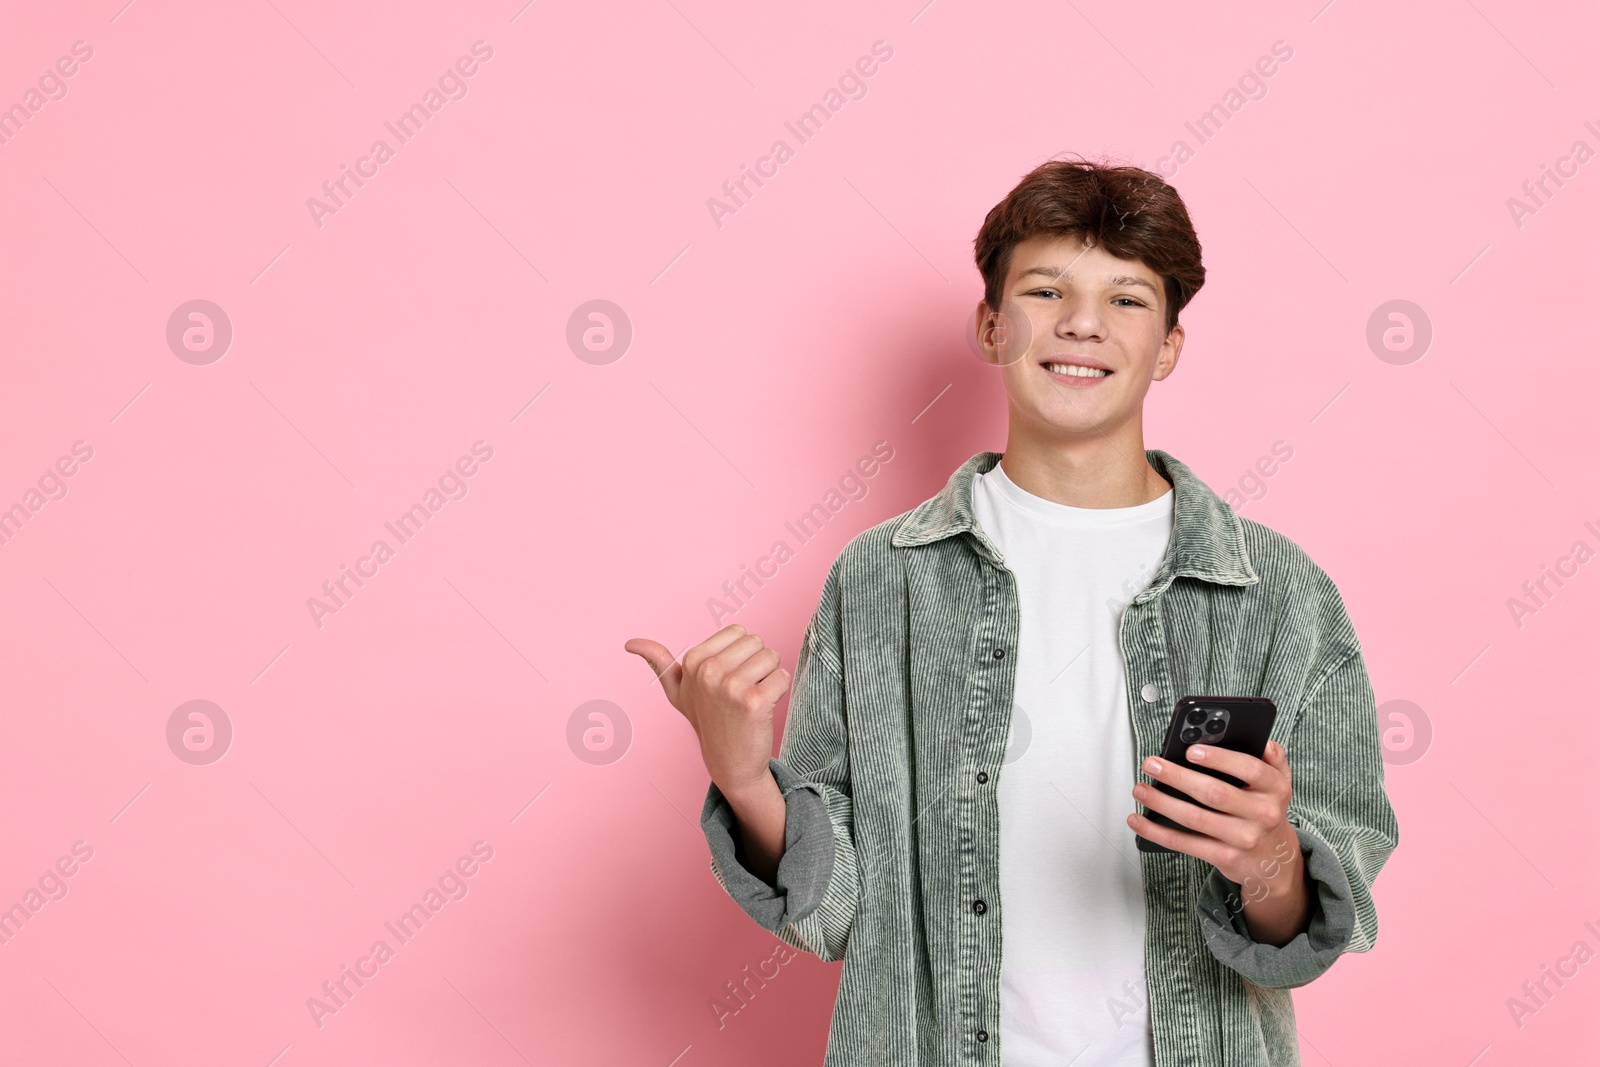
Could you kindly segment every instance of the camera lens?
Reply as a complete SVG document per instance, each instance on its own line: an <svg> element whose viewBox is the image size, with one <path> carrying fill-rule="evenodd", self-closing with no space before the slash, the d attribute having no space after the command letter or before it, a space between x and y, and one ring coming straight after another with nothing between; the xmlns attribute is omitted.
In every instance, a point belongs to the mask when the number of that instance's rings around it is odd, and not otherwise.
<svg viewBox="0 0 1600 1067"><path fill-rule="evenodd" d="M1208 713L1205 709L1195 708L1188 712L1186 717L1186 721L1191 724L1199 724L1206 718Z"/></svg>
<svg viewBox="0 0 1600 1067"><path fill-rule="evenodd" d="M1214 733L1221 732L1224 727L1224 721L1220 718L1216 718L1207 722L1205 729L1206 733Z"/></svg>
<svg viewBox="0 0 1600 1067"><path fill-rule="evenodd" d="M1197 727L1191 726L1185 726L1180 733L1180 740L1186 743L1192 743L1201 737L1201 732Z"/></svg>

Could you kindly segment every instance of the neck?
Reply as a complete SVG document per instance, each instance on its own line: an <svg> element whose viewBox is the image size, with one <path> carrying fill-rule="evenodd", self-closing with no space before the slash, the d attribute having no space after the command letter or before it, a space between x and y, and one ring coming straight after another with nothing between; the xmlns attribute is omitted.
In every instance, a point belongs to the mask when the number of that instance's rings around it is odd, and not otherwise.
<svg viewBox="0 0 1600 1067"><path fill-rule="evenodd" d="M1079 436L1062 435L1059 431L1031 432L1013 419L1008 431L1006 447L1000 464L1009 480L1033 495L1065 505L1084 508L1111 508L1132 507L1155 500L1173 487L1151 466L1145 453L1140 419L1119 429Z"/></svg>

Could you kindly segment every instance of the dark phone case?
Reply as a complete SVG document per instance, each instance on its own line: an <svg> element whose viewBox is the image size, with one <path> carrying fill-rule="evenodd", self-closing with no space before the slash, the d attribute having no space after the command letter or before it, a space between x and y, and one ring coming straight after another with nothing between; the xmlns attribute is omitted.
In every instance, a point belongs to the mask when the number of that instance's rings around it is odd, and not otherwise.
<svg viewBox="0 0 1600 1067"><path fill-rule="evenodd" d="M1177 702L1160 757L1173 764L1206 773L1235 786L1243 786L1242 780L1208 767L1191 764L1184 755L1189 745L1200 742L1183 742L1180 733L1189 712L1196 708L1222 708L1230 713L1229 723L1220 741L1205 742L1208 746L1225 748L1262 758L1276 714L1276 707L1268 697L1185 696ZM1194 832L1161 813L1146 808L1141 812L1157 824L1184 832ZM1167 794L1212 810L1189 795L1153 778L1149 785ZM1170 853L1175 851L1136 834L1136 846L1141 851Z"/></svg>

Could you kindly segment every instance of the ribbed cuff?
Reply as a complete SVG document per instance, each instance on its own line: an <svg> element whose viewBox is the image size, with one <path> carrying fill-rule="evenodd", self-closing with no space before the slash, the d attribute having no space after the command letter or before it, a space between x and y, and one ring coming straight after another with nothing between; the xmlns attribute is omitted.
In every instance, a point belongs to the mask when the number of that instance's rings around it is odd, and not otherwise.
<svg viewBox="0 0 1600 1067"><path fill-rule="evenodd" d="M805 781L778 758L769 758L769 766L786 802L785 848L771 885L745 867L742 851L733 831L737 821L732 808L715 782L710 783L702 811L701 825L710 849L713 865L731 899L759 925L772 933L812 912L823 900L834 863L834 840L826 803L819 786Z"/></svg>

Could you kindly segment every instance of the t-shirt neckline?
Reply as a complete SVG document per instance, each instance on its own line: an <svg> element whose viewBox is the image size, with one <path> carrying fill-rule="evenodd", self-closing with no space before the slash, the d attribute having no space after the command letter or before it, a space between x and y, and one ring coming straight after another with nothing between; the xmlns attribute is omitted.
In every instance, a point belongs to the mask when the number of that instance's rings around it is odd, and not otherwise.
<svg viewBox="0 0 1600 1067"><path fill-rule="evenodd" d="M1081 508L1042 498L1023 489L1008 477L1000 464L979 476L996 491L997 496L1011 506L1028 514L1058 525L1101 528L1141 522L1171 515L1176 495L1171 487L1159 497L1142 504L1118 508Z"/></svg>

